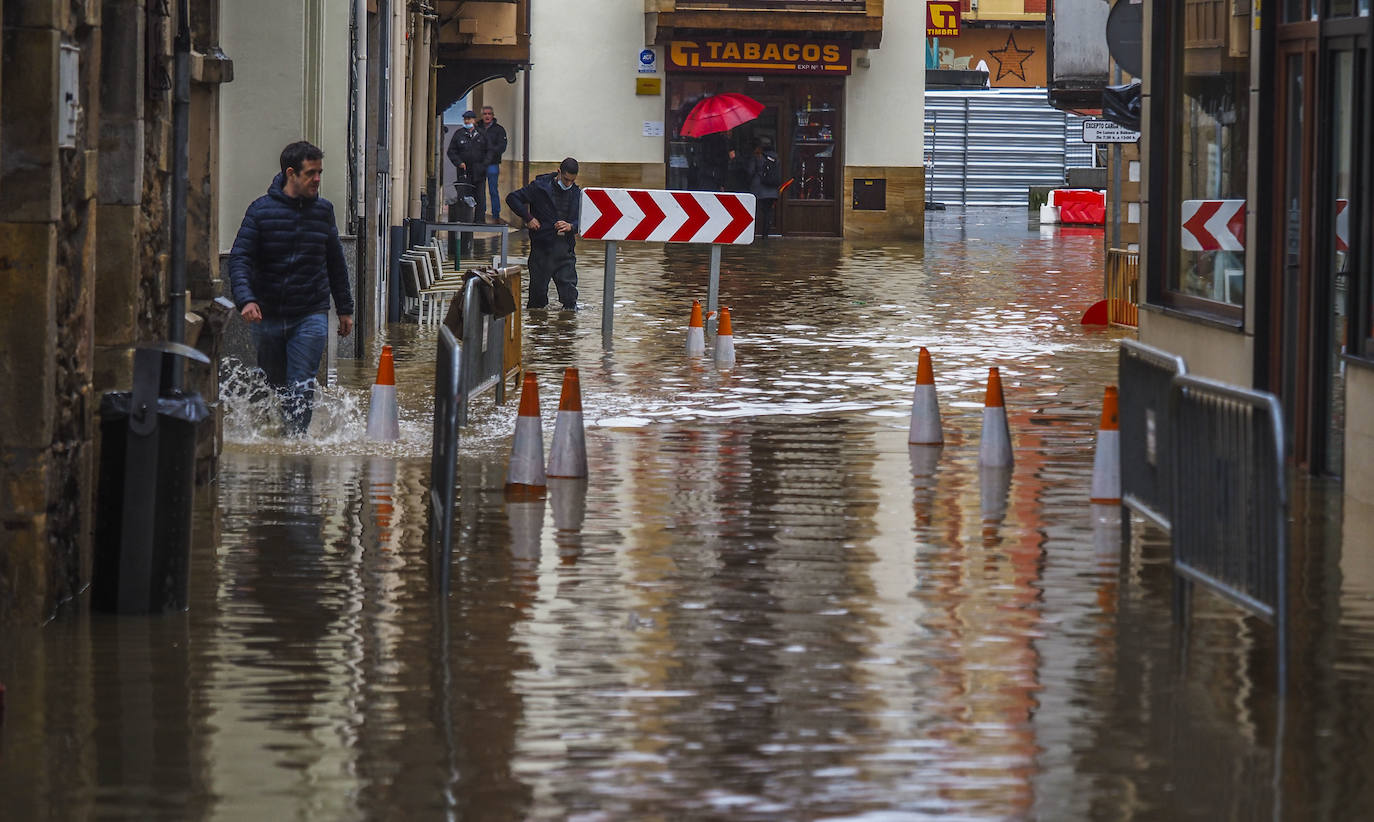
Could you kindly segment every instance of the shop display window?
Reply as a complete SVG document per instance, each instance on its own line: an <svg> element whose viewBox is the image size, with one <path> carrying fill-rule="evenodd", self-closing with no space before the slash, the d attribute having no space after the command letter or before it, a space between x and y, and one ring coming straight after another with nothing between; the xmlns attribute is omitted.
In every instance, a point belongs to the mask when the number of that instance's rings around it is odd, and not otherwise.
<svg viewBox="0 0 1374 822"><path fill-rule="evenodd" d="M785 194L792 200L831 201L835 200L836 180L840 172L835 156L836 136L839 127L838 108L828 97L812 89L804 89L805 94L797 94L794 116L790 172L794 181Z"/></svg>
<svg viewBox="0 0 1374 822"><path fill-rule="evenodd" d="M1174 249L1166 290L1182 296L1227 306L1241 306L1245 295L1247 187L1249 175L1249 130L1250 108L1248 61L1224 57L1225 46L1184 47L1173 107L1174 172L1171 176L1173 212L1168 218Z"/></svg>

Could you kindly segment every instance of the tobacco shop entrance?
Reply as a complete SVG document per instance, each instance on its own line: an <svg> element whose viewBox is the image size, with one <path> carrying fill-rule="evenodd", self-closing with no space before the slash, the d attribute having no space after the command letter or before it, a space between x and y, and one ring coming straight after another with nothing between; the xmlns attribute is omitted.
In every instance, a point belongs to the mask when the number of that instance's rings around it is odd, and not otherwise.
<svg viewBox="0 0 1374 822"><path fill-rule="evenodd" d="M770 40L702 39L696 42L674 41L667 47L666 140L667 185L671 189L749 191L744 168L758 141L777 152L781 173L780 191L773 213L771 233L798 236L842 236L841 193L843 189L844 111L844 79L850 68L850 46L843 43ZM682 137L682 128L692 110L705 98L726 92L743 95L763 105L758 116L728 130L697 137Z"/></svg>

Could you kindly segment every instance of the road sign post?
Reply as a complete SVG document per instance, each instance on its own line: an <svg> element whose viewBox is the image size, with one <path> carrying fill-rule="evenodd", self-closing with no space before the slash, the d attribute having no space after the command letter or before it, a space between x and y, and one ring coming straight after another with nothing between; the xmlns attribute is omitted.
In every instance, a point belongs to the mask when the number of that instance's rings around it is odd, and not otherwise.
<svg viewBox="0 0 1374 822"><path fill-rule="evenodd" d="M647 242L706 243L711 245L710 281L708 293L708 312L716 312L719 296L720 246L727 244L750 244L754 239L756 197L750 194L661 190L587 188L582 191L580 226L582 239L602 239L606 244L606 255L602 323L603 347L609 348L613 329L614 288L617 243L622 240ZM715 329L713 316L708 328Z"/></svg>

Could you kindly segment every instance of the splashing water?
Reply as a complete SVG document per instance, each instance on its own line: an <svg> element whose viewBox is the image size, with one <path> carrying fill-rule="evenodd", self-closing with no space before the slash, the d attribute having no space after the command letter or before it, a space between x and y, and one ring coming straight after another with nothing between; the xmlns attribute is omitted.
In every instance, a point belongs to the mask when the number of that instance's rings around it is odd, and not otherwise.
<svg viewBox="0 0 1374 822"><path fill-rule="evenodd" d="M263 371L234 358L225 358L220 369L220 400L223 411L225 443L246 451L284 453L348 455L376 455L398 457L421 457L430 454L432 438L431 421L427 413L421 420L401 409L400 439L394 442L378 442L367 439L366 432L370 389L349 388L338 384L320 386L312 380L315 393L312 420L306 437L294 437L286 435L278 392L267 383Z"/></svg>

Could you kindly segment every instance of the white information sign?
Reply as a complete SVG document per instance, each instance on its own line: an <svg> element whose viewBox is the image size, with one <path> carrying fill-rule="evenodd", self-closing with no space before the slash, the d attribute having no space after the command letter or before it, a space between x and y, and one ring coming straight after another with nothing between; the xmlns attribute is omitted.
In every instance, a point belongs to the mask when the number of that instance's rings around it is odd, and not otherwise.
<svg viewBox="0 0 1374 822"><path fill-rule="evenodd" d="M1130 130L1108 120L1085 120L1082 125L1082 142L1091 144L1112 143L1135 143L1139 141L1141 134L1137 131Z"/></svg>
<svg viewBox="0 0 1374 822"><path fill-rule="evenodd" d="M643 129L642 134L646 137L660 137L664 136L664 121L643 121Z"/></svg>

